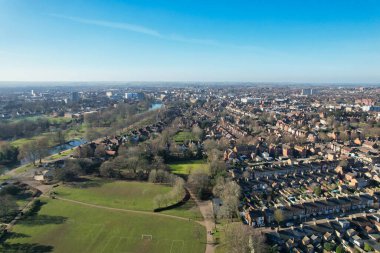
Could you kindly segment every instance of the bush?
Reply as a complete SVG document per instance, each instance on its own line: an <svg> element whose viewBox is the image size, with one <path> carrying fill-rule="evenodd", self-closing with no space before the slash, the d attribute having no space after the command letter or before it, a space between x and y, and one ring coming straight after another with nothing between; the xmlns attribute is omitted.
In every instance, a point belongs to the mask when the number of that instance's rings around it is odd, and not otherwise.
<svg viewBox="0 0 380 253"><path fill-rule="evenodd" d="M165 171L160 169L158 170L152 170L149 174L149 179L148 177L149 182L154 183L164 183L172 185L174 185L176 178L177 177L167 171Z"/></svg>

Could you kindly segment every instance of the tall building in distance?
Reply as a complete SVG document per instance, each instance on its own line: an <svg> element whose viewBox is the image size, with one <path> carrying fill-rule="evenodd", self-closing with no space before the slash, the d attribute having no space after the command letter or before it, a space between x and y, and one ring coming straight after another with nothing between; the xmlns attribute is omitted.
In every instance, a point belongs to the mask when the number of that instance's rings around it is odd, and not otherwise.
<svg viewBox="0 0 380 253"><path fill-rule="evenodd" d="M131 100L140 100L144 99L144 93L138 93L134 92L136 93L125 93L125 98Z"/></svg>
<svg viewBox="0 0 380 253"><path fill-rule="evenodd" d="M301 95L305 96L309 96L310 95L316 94L316 90L310 89L312 88L308 88L306 89L302 89Z"/></svg>
<svg viewBox="0 0 380 253"><path fill-rule="evenodd" d="M72 92L71 96L71 100L74 102L78 102L80 100L80 96L79 92Z"/></svg>

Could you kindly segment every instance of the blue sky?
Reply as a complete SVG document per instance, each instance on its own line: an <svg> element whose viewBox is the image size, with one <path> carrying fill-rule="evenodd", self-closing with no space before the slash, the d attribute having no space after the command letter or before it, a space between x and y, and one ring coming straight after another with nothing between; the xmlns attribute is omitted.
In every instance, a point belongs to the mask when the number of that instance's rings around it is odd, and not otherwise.
<svg viewBox="0 0 380 253"><path fill-rule="evenodd" d="M272 0L231 1L197 0L133 0L127 1L107 0L0 0L0 81L232 81L273 82L332 82L369 83L380 82L380 0Z"/></svg>

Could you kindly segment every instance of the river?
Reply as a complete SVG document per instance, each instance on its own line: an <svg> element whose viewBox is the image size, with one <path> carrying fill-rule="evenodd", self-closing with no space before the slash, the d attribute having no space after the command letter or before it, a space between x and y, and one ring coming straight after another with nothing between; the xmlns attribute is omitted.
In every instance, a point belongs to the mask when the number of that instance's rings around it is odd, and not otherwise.
<svg viewBox="0 0 380 253"><path fill-rule="evenodd" d="M48 153L50 155L56 154L62 151L70 149L86 143L86 140L82 139L73 139L61 145L59 145L49 148ZM21 160L20 163L16 164L12 166L0 166L0 175L1 175L8 171L17 167L25 164L29 162L26 160Z"/></svg>
<svg viewBox="0 0 380 253"><path fill-rule="evenodd" d="M153 111L151 110L157 110L162 108L163 106L163 104L161 103L153 103L150 108L149 110Z"/></svg>

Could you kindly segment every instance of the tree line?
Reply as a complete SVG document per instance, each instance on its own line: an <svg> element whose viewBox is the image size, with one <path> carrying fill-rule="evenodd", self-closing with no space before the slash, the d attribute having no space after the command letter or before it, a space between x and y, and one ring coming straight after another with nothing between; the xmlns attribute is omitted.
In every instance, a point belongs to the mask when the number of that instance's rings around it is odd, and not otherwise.
<svg viewBox="0 0 380 253"><path fill-rule="evenodd" d="M46 118L39 118L35 120L25 119L13 121L0 121L0 139L5 140L23 138L39 135L42 133L48 132L54 129L67 129L73 121L56 121Z"/></svg>
<svg viewBox="0 0 380 253"><path fill-rule="evenodd" d="M9 165L14 164L18 162L19 150L18 148L10 145L9 143L5 142L0 144L0 165Z"/></svg>

